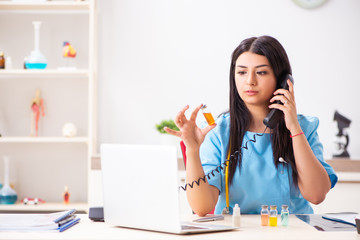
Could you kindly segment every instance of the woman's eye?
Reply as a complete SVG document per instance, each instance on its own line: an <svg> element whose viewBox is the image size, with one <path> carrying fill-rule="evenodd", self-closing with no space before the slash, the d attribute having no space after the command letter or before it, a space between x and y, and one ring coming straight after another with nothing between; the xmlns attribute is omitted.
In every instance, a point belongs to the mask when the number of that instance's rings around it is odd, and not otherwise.
<svg viewBox="0 0 360 240"><path fill-rule="evenodd" d="M244 71L238 71L238 74L241 75L245 75L247 73Z"/></svg>
<svg viewBox="0 0 360 240"><path fill-rule="evenodd" d="M268 73L265 71L258 71L257 74L260 75L264 75Z"/></svg>

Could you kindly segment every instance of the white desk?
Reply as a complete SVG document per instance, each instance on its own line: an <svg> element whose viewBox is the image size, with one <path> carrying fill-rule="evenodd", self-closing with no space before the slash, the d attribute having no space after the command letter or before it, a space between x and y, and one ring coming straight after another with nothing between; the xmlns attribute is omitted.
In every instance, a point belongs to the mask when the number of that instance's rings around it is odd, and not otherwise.
<svg viewBox="0 0 360 240"><path fill-rule="evenodd" d="M109 226L101 222L93 222L88 219L87 215L80 215L81 219L80 223L61 233L18 233L0 232L0 239L105 239L161 239L213 239L232 240L236 239L241 240L253 239L256 240L267 240L294 239L305 240L309 239L326 240L340 240L344 239L349 240L355 239L360 240L360 236L356 231L348 232L324 232L318 231L314 228L298 219L294 215L290 215L289 226L285 227L264 227L260 226L260 219L259 215L241 215L241 225L240 229L228 232L211 233L187 235L179 235L146 231L121 228ZM231 224L231 217L226 217L224 221L217 221L211 223L215 224Z"/></svg>

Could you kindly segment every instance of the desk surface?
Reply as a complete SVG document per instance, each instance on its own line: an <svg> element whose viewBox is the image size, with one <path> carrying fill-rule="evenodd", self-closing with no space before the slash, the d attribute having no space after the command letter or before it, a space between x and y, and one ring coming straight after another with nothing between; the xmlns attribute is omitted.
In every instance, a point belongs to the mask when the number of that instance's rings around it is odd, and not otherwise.
<svg viewBox="0 0 360 240"><path fill-rule="evenodd" d="M138 239L214 239L220 239L224 240L229 239L239 239L243 240L250 239L264 239L268 240L291 239L297 239L301 240L312 239L323 240L355 239L360 240L360 236L356 231L346 232L322 232L305 223L298 219L294 215L290 215L289 226L285 227L280 226L276 227L264 227L260 226L260 219L259 215L241 215L241 227L235 231L187 235L179 235L138 230L109 226L102 222L93 222L88 219L87 215L80 215L81 219L80 223L69 229L61 233L34 233L32 232L22 233L0 232L0 239ZM231 224L231 216L227 216L224 221L217 221L211 223L215 224Z"/></svg>

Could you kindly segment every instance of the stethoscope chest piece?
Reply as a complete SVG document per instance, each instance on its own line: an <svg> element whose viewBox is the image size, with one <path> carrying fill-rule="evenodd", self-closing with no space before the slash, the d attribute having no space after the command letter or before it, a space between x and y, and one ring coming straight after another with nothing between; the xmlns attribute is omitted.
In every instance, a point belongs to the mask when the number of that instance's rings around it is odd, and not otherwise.
<svg viewBox="0 0 360 240"><path fill-rule="evenodd" d="M225 207L222 211L222 215L232 215L233 209L232 207Z"/></svg>

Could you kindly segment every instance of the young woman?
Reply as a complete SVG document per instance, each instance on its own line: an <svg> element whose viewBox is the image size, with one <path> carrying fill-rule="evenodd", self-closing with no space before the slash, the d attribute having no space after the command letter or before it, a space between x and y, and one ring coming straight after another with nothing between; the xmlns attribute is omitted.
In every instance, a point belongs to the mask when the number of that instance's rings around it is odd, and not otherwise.
<svg viewBox="0 0 360 240"><path fill-rule="evenodd" d="M219 214L227 205L227 198L230 209L238 202L242 213L260 213L261 205L276 205L279 212L283 204L288 205L291 213L314 213L309 203L318 204L324 200L327 193L337 183L337 177L333 169L323 160L323 148L317 133L319 121L316 117L309 117L297 114L293 82L286 80L290 90L278 89L281 76L292 73L290 64L285 50L277 40L269 36L247 38L233 51L230 71L230 111L221 115L213 125L199 128L195 122L198 113L202 105L198 106L192 113L189 119L185 118L185 113L189 106L184 107L176 116L175 122L181 131L175 131L165 127L168 133L179 137L185 142L187 159L186 181L190 184L198 180L219 166L226 164L229 154L240 151L239 157L235 157L229 163L227 174L222 170L211 175L198 185L194 183L192 188L187 185L187 198L192 209L200 216L206 215L215 208L215 213ZM263 120L272 109L280 109L284 114L274 129L266 129ZM248 140L254 140L255 135L256 143ZM278 99L282 104L276 103Z"/></svg>

